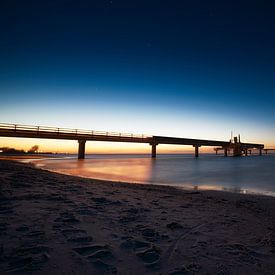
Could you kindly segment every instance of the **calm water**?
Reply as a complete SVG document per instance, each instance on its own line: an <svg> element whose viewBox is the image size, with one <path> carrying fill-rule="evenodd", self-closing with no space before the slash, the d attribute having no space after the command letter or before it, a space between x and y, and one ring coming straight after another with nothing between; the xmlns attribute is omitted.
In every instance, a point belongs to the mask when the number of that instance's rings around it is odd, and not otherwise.
<svg viewBox="0 0 275 275"><path fill-rule="evenodd" d="M252 156L236 158L211 155L201 155L197 160L191 155L158 155L157 160L152 160L149 155L87 155L85 160L78 160L74 157L70 158L56 159L50 159L35 161L37 165L43 168L64 173L86 177L109 180L156 184L165 185L172 185L186 188L205 189L223 190L247 193L258 193L271 195L275 196L275 155Z"/></svg>

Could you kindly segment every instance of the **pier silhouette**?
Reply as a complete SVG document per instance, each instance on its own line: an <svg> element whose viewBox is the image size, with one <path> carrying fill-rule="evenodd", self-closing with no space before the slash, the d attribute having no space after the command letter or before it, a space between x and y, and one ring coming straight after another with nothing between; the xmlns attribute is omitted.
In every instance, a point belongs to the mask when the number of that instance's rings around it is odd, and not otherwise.
<svg viewBox="0 0 275 275"><path fill-rule="evenodd" d="M0 136L5 137L33 138L46 139L53 139L76 140L78 141L78 159L85 159L85 147L86 141L99 141L120 142L143 143L148 143L151 147L151 154L152 158L156 158L157 154L157 145L161 144L190 145L194 147L195 157L199 157L199 148L203 146L213 146L215 151L224 150L224 156L228 156L228 151L233 149L233 155L236 156L246 155L253 149L259 150L259 155L262 155L262 150L264 150L264 144L246 143L242 143L236 136L234 140L226 141L211 140L195 139L175 137L142 135L124 133L96 131L90 130L84 130L41 126L23 125L16 124L0 123ZM271 150L270 148L265 150Z"/></svg>

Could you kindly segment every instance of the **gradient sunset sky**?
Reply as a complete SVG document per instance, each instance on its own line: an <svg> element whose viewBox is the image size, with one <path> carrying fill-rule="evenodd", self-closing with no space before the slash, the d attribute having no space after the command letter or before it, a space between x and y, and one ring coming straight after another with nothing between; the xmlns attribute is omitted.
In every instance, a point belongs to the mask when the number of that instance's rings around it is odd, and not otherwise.
<svg viewBox="0 0 275 275"><path fill-rule="evenodd" d="M82 0L28 1L3 0L0 5L0 122L88 129L208 139L229 140L231 130L236 134L240 133L243 141L263 143L275 147L275 1L173 1L135 0L128 1ZM0 147L7 146L26 149L37 143L43 150L66 151L72 152L77 150L76 142L46 140L14 139L0 138ZM148 145L130 145L89 142L87 148L90 152L142 152L150 149ZM175 150L174 146L162 150Z"/></svg>

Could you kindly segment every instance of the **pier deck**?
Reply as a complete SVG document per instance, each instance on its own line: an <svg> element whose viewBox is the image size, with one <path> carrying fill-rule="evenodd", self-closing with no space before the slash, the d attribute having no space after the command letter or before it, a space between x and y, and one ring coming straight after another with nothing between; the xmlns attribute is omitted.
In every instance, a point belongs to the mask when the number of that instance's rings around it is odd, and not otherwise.
<svg viewBox="0 0 275 275"><path fill-rule="evenodd" d="M91 130L85 130L62 128L39 126L24 125L0 123L0 136L5 137L33 138L46 139L54 139L77 140L79 144L79 158L81 159L85 157L85 145L86 141L98 141L121 142L143 143L147 143L152 146L152 157L156 157L156 146L160 144L190 145L192 145L195 149L195 156L199 157L199 147L204 146L214 146L223 148L225 152L225 156L227 156L227 150L234 145L229 141L207 140L199 139L181 138L175 137L142 135L124 133L95 131ZM245 151L251 149L258 149L261 153L264 147L264 144L244 143L240 143L241 149Z"/></svg>

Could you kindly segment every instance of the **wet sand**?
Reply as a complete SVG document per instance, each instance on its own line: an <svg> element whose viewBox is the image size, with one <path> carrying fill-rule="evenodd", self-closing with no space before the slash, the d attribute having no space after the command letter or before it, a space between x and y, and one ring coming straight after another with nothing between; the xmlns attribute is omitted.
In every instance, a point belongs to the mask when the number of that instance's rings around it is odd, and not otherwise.
<svg viewBox="0 0 275 275"><path fill-rule="evenodd" d="M53 173L35 168L31 165L0 159L0 266L1 274L9 273L26 274L30 273L41 274L204 274L275 274L275 197L238 194L214 191L186 191L168 187L108 182L81 178Z"/></svg>

